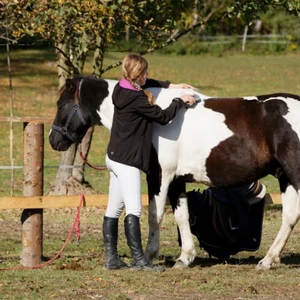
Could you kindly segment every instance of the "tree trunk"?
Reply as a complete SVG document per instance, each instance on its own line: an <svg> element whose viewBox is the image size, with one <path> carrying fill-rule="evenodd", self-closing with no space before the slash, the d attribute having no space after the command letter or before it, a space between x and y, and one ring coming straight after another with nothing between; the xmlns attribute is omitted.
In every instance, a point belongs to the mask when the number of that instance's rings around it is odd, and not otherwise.
<svg viewBox="0 0 300 300"><path fill-rule="evenodd" d="M75 157L74 166L76 166L73 170L72 174L73 178L77 180L78 182L82 184L86 183L84 175L85 165L85 164L78 151ZM85 157L87 157L89 152L92 140L93 133L94 131L94 127L90 127L83 139L79 147L82 153Z"/></svg>
<svg viewBox="0 0 300 300"><path fill-rule="evenodd" d="M126 26L126 33L125 38L126 42L129 42L130 38L130 27L128 26Z"/></svg>
<svg viewBox="0 0 300 300"><path fill-rule="evenodd" d="M77 148L77 144L72 144L68 150L63 152L61 152L61 156L60 165L56 175L55 182L50 188L48 195L63 195L74 194L74 190L72 188L72 183L71 185L72 179L72 172L73 164Z"/></svg>
<svg viewBox="0 0 300 300"><path fill-rule="evenodd" d="M94 49L93 64L93 73L101 78L103 65L103 60L105 49L104 43L102 38L99 36L97 36L96 40L97 46L95 50Z"/></svg>
<svg viewBox="0 0 300 300"><path fill-rule="evenodd" d="M193 19L192 26L196 25L197 24L199 19L198 8L198 0L195 0L194 4L193 15Z"/></svg>
<svg viewBox="0 0 300 300"><path fill-rule="evenodd" d="M69 69L69 68L66 63L66 59L62 53L68 53L69 51L68 43L67 45L66 43L62 44L61 43L56 46L62 51L56 50L57 60L57 64L58 70L57 68L58 73L59 83L59 89L63 87L65 83L66 77L67 76L66 73Z"/></svg>
<svg viewBox="0 0 300 300"><path fill-rule="evenodd" d="M245 50L247 36L248 30L248 25L246 25L244 29L243 39L242 44L242 52L246 51Z"/></svg>
<svg viewBox="0 0 300 300"><path fill-rule="evenodd" d="M78 144L72 144L68 150L61 153L61 157L60 166L57 172L54 184L50 188L47 195L77 195L81 193L87 194L96 194L96 191L85 181L84 174L85 165L82 159L77 152ZM93 130L94 130L92 126L87 132L82 141L81 146L81 150L86 157L89 151L92 138ZM76 167L79 166L79 168Z"/></svg>

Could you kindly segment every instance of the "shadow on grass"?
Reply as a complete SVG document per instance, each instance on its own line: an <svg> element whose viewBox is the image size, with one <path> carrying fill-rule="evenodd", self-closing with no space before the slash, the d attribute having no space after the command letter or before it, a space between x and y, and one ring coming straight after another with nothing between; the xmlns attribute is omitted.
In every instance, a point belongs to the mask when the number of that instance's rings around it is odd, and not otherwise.
<svg viewBox="0 0 300 300"><path fill-rule="evenodd" d="M281 263L285 265L294 265L299 268L300 266L300 252L299 254L297 253L291 253L291 254L284 256L281 258Z"/></svg>
<svg viewBox="0 0 300 300"><path fill-rule="evenodd" d="M86 255L63 255L61 258L60 256L51 263L52 257L47 256L43 256L42 259L41 264L44 264L48 262L52 265L55 264L56 268L61 270L66 269L71 269L76 271L83 270L87 270L94 269L95 266L104 265L103 257L98 254L90 254ZM245 266L253 266L254 269L258 263L263 257L258 257L250 256L247 258L239 259L241 258L230 258L227 260L203 257L196 256L195 260L191 266L191 268L195 268L199 267L204 268L209 268L218 265ZM281 262L281 266L288 266L288 268L299 268L300 264L300 254L291 254L286 256L282 257ZM154 262L155 265L160 265L168 269L172 269L176 262L176 256L159 256L159 262ZM11 255L0 259L0 271L5 265L10 264L15 266L19 265L19 261L20 259L19 255ZM126 255L122 255L121 258L129 261L132 259ZM93 261L92 265L87 261L91 262ZM280 264L278 267L280 268Z"/></svg>
<svg viewBox="0 0 300 300"><path fill-rule="evenodd" d="M44 50L29 50L23 51L19 50L11 52L10 57L10 63L13 77L28 77L32 78L36 77L36 74L49 78L49 76L57 76L56 59L55 54L53 49L49 48ZM0 52L0 59L6 62L0 65L0 78L7 78L8 67L6 53ZM23 81L32 81L29 79L23 78ZM37 83L38 86L41 83Z"/></svg>
<svg viewBox="0 0 300 300"><path fill-rule="evenodd" d="M46 61L54 61L55 63L56 59L55 51L53 48L49 47L50 48L40 49L11 49L10 56L11 62L17 63L38 64L42 63ZM0 51L0 56L6 59L7 55L6 51Z"/></svg>
<svg viewBox="0 0 300 300"><path fill-rule="evenodd" d="M263 257L250 256L247 258L238 258L232 257L226 260L222 259L202 257L197 256L194 261L191 267L199 267L204 268L211 267L215 265L223 264L234 265L253 265L254 268ZM293 268L300 268L300 254L293 254L288 255L281 257L281 264L286 265ZM164 266L168 268L172 268L176 262L176 257L170 256L164 256L160 258L165 261Z"/></svg>

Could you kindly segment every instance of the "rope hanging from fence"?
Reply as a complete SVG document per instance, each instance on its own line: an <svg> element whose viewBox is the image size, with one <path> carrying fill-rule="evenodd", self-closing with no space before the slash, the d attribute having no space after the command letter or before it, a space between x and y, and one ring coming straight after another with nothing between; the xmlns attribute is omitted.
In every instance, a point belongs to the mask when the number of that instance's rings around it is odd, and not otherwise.
<svg viewBox="0 0 300 300"><path fill-rule="evenodd" d="M68 236L64 244L60 250L53 258L46 262L35 266L28 267L24 266L12 268L8 268L0 269L0 271L17 270L36 269L42 268L48 265L58 258L64 250L69 242L71 238L72 234L75 228L77 244L80 240L80 214L81 208L85 199L84 194L80 194L80 200L74 220Z"/></svg>
<svg viewBox="0 0 300 300"><path fill-rule="evenodd" d="M98 167L94 166L88 162L86 157L80 150L80 153L79 153L81 157L85 164L92 168L96 170L107 170L107 167L105 166Z"/></svg>

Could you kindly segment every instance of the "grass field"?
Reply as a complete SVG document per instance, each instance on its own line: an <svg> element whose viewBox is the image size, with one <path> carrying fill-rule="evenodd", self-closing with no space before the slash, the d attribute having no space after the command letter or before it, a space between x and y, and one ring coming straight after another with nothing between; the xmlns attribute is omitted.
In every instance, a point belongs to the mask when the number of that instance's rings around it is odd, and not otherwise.
<svg viewBox="0 0 300 300"><path fill-rule="evenodd" d="M198 87L204 95L235 96L255 95L280 91L300 94L300 84L297 76L300 65L299 54L295 55L271 56L228 55L220 57L210 56L178 56L148 55L150 77L161 79L167 79L173 82L186 82ZM11 53L13 96L13 116L27 116L54 117L56 109L57 92L57 77L54 54L49 51L29 50L25 51L15 51ZM50 148L47 138L50 124L45 124L45 166L44 193L48 190L54 180L61 155ZM94 165L104 165L104 156L109 135L108 131L102 127L96 127L92 147L90 152L89 159ZM5 53L0 53L0 57L3 62L0 66L0 100L2 104L0 108L0 116L10 116L9 99L8 76ZM0 166L11 166L10 151L9 123L0 122L0 144L2 151L0 159ZM21 167L23 163L22 140L22 123L13 123L13 164ZM87 168L86 173L86 180L100 193L107 193L108 175L106 171L97 171ZM0 188L1 195L10 195L11 170L0 170L0 180L4 183ZM19 196L22 192L22 169L17 169L13 172L14 182L14 194ZM278 192L278 186L272 178L268 177L264 180L269 192ZM112 53L107 56L105 66L122 59L124 54ZM118 79L121 72L119 67L106 73L103 77ZM87 63L85 73L91 73L91 64ZM143 192L148 191L143 183Z"/></svg>
<svg viewBox="0 0 300 300"><path fill-rule="evenodd" d="M207 254L197 246L197 258L191 268L182 270L175 270L171 268L180 252L177 240L177 231L171 211L167 209L161 232L161 248L160 257L154 262L165 267L165 273L123 270L107 271L103 269L104 259L104 251L102 242L101 225L103 220L104 210L100 208L86 208L82 210L81 219L81 244L76 246L74 234L68 245L58 259L44 268L32 270L18 270L19 254L21 250L20 239L20 211L0 211L1 234L0 253L0 269L11 269L6 271L0 271L0 299L36 300L45 299L57 299L61 300L74 299L137 300L163 300L236 299L242 300L247 299L281 299L299 299L300 229L296 227L287 245L282 254L282 264L268 272L260 272L255 270L256 264L266 253L280 226L280 211L276 207L265 210L263 234L260 250L253 252L241 252L226 261L216 260L210 260ZM44 248L43 252L46 260L52 258L61 248L68 234L75 215L75 209L49 209L44 212ZM129 250L124 237L123 226L120 225L119 252L125 262L130 262ZM147 214L145 211L141 218L142 224L142 235L146 244L147 228Z"/></svg>
<svg viewBox="0 0 300 300"><path fill-rule="evenodd" d="M104 208L89 207L82 209L81 220L81 242L79 246L74 243L74 236L60 257L50 265L42 269L30 270L18 270L21 247L21 210L0 210L0 231L1 235L0 254L0 299L97 299L120 300L173 299L177 300L190 299L299 299L300 230L297 226L282 254L284 264L268 272L257 272L254 267L266 253L279 228L281 219L279 207L269 207L265 212L263 235L260 249L253 253L241 252L227 261L210 260L207 254L198 247L196 260L192 268L184 270L175 270L171 268L180 252L177 240L177 231L170 208L167 209L161 232L161 254L156 263L166 266L166 271L162 273L123 271L114 271L110 272L103 270L104 259L101 226L104 214ZM264 56L230 55L221 57L203 56L187 56L181 57L148 55L150 77L170 80L174 82L187 82L199 88L205 95L240 96L284 91L292 93L300 94L299 70L300 66L300 55ZM56 110L55 103L57 96L57 78L53 53L46 51L13 51L12 56L14 116L38 116L53 117ZM75 209L46 209L44 213L44 236L43 253L46 260L53 257L62 246L68 234L75 215ZM59 153L52 150L47 140L47 134L50 124L45 124L45 192L49 188L55 177L60 157ZM97 127L95 133L89 159L94 164L103 165L108 133L104 127ZM9 96L7 68L4 54L0 53L2 63L0 67L0 116L9 116ZM13 123L13 158L15 166L23 166L22 123ZM9 143L9 124L2 121L0 131L0 145L1 149L0 166L10 166ZM108 181L107 172L87 169L86 178L99 193L106 193ZM0 195L9 195L11 171L7 170L0 170ZM122 229L120 229L119 251L124 260L130 262L129 252ZM16 195L22 193L22 170L14 170L14 191ZM142 224L142 234L145 245L147 234L147 214L146 208L141 218ZM263 181L267 184L269 192L276 192L278 188L276 182L268 177ZM107 72L104 77L118 79L120 75L120 68ZM123 55L111 53L106 64L120 60ZM85 73L89 73L90 64L88 64Z"/></svg>
<svg viewBox="0 0 300 300"><path fill-rule="evenodd" d="M180 249L177 242L177 231L171 210L167 208L161 231L161 254L156 263L166 266L166 271L162 273L123 271L103 271L104 255L101 230L104 208L86 207L81 211L81 242L79 246L74 243L74 236L59 258L46 268L31 270L18 270L21 247L21 210L0 210L0 231L1 235L0 254L0 299L65 299L151 300L170 299L181 300L218 299L299 299L300 229L296 227L282 255L283 264L269 272L257 272L254 267L266 253L275 237L281 222L280 207L273 207L266 208L261 247L257 252L240 252L227 261L210 260L205 252L198 247L196 260L192 268L184 270L175 270L171 268L180 253ZM266 56L226 55L221 57L203 56L186 56L182 57L155 55L149 55L149 75L154 78L168 79L174 82L187 82L199 88L205 95L238 96L277 92L300 93L299 71L300 67L300 55ZM56 109L55 104L57 96L57 79L53 53L46 51L26 51L14 51L12 56L14 116L38 116L53 117ZM43 253L46 260L53 257L61 248L67 237L75 215L75 209L58 209L44 209L44 236ZM59 153L52 150L47 140L47 133L50 124L45 124L45 192L54 180L60 157ZM94 164L103 165L108 133L103 127L97 127L95 133L89 159ZM9 97L7 69L4 54L0 53L1 62L0 69L0 116L9 116ZM9 124L2 121L0 131L0 145L1 149L0 166L10 166L9 143ZM107 172L87 169L86 178L99 193L106 193L108 181ZM14 166L23 165L22 125L16 122L13 126L14 138ZM9 195L11 173L7 170L0 170L0 195ZM119 247L121 255L126 262L130 261L129 252L124 235L121 217ZM22 194L22 170L15 170L14 194ZM147 213L145 209L141 219L143 243L146 244L147 232ZM276 192L278 188L274 180L269 177L263 180L267 184L269 192ZM104 77L116 79L120 77L120 68L107 72ZM123 55L111 53L106 64L120 60ZM89 73L90 63L84 72Z"/></svg>

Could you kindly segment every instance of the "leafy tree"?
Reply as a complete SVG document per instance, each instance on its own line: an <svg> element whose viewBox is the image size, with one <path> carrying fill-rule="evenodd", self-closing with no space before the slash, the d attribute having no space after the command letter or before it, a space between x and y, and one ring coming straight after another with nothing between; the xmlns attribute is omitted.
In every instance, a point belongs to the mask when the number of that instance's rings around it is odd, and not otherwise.
<svg viewBox="0 0 300 300"><path fill-rule="evenodd" d="M101 77L108 69L119 66L121 62L117 62L107 68L103 68L103 61L107 50L113 46L120 51L129 52L134 50L144 54L165 47L190 32L218 22L225 18L242 19L248 22L258 18L261 13L265 13L270 7L280 7L292 14L300 16L300 5L298 0L254 0L250 1L242 0L238 1L228 0L196 0L192 1L184 0L94 0L89 1L73 0L10 0L0 2L0 38L7 39L7 31L9 31L10 40L15 42L25 35L33 36L47 41L56 48L57 56L58 74L60 82L59 86L63 85L66 77L82 72L86 58L90 51L93 55L93 73ZM54 193L73 193L71 186L74 182L84 183L84 166L80 169L60 169L57 174ZM77 145L73 145L70 150L62 154L61 164L73 164L76 154ZM91 129L82 144L83 152L88 153L93 130ZM120 41L129 32L135 38L133 43L124 47ZM81 160L77 157L76 165ZM62 183L70 185L66 188ZM74 187L76 193L78 187Z"/></svg>
<svg viewBox="0 0 300 300"><path fill-rule="evenodd" d="M121 0L92 1L68 0L54 1L26 0L24 1L6 1L1 8L2 25L9 20L11 34L16 40L25 35L35 36L47 41L55 47L57 52L58 73L60 80L59 86L63 85L66 77L82 72L88 52L92 52L94 56L93 73L100 76L104 73L103 62L105 52L108 47L116 43L121 35L124 35L127 27L138 38L137 42L140 48L156 47L162 35L169 34L175 25L175 20L179 18L182 10L187 1L181 0L162 1L158 0L143 1ZM84 182L83 169L61 169L56 176L55 193L66 193L67 189L72 194L70 184L77 183L71 180L75 177L77 181ZM73 145L70 150L62 154L61 164L73 164L76 153L77 145ZM83 143L84 153L88 151L93 130L90 130ZM62 181L67 187L60 184Z"/></svg>

